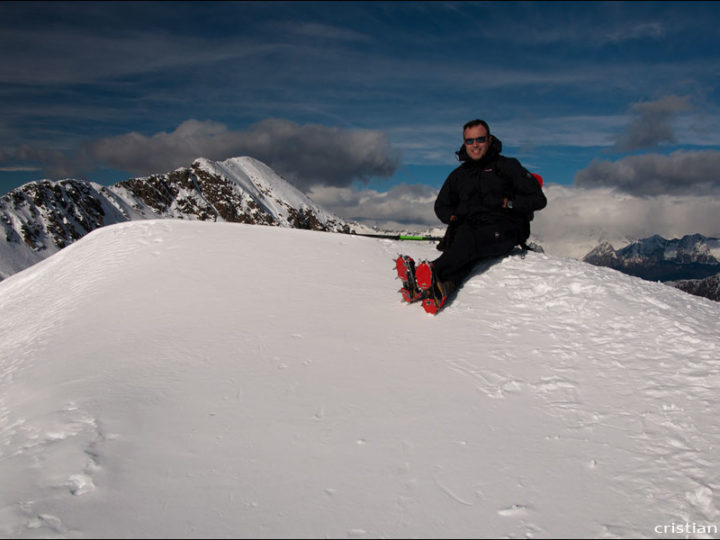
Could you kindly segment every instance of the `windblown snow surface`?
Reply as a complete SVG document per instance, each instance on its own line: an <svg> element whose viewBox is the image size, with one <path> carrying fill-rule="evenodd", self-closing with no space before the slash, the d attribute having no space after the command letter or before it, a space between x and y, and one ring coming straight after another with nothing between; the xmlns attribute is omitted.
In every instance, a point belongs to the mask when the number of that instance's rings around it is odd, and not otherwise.
<svg viewBox="0 0 720 540"><path fill-rule="evenodd" d="M420 259L437 257L435 246L281 228L233 224L161 220L124 223L98 229L64 250L0 283L0 535L13 538L188 537L438 538L479 537L717 538L720 524L720 304L580 261L533 253L480 265L445 310L435 317L401 301L392 261L402 251Z"/></svg>

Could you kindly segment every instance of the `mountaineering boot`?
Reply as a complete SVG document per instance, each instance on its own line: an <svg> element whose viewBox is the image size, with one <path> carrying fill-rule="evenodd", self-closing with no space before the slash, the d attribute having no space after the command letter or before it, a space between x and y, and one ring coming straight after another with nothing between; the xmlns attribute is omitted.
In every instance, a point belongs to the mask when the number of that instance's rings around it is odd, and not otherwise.
<svg viewBox="0 0 720 540"><path fill-rule="evenodd" d="M417 268L415 276L417 287L421 292L422 302L423 307L426 312L431 314L435 314L445 305L448 295L452 293L455 288L455 284L450 281L446 281L442 282L437 280L433 264L423 260Z"/></svg>
<svg viewBox="0 0 720 540"><path fill-rule="evenodd" d="M396 269L398 278L402 281L402 287L399 292L400 292L404 301L411 303L421 299L421 291L416 287L415 270L415 262L410 256L399 255L396 260Z"/></svg>

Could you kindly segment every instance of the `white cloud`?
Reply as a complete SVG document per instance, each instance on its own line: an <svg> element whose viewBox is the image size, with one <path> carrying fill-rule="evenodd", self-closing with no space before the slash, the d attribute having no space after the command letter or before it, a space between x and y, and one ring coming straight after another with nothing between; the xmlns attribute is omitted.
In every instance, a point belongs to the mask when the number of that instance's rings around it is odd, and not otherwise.
<svg viewBox="0 0 720 540"><path fill-rule="evenodd" d="M367 224L393 229L404 229L421 230L442 225L435 216L433 206L438 190L426 185L414 185L400 184L385 192L367 189L329 187L317 186L308 193L312 199L334 213L347 219L357 220Z"/></svg>
<svg viewBox="0 0 720 540"><path fill-rule="evenodd" d="M607 240L617 248L622 247L630 241L658 234L666 238L677 238L689 234L698 233L710 236L720 236L720 198L691 195L661 195L650 197L636 196L607 187L594 189L590 188L559 186L550 184L544 190L548 198L548 207L537 213L532 225L533 235L547 251L556 255L580 258L603 240Z"/></svg>

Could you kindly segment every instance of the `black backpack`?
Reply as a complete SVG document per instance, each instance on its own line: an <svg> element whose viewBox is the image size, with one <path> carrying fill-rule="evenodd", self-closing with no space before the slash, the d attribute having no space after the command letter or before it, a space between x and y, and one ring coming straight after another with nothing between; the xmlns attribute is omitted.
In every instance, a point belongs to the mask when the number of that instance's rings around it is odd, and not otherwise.
<svg viewBox="0 0 720 540"><path fill-rule="evenodd" d="M522 223L522 227L518 235L517 245L521 247L524 253L526 250L535 251L526 244L526 243L530 235L530 223L534 217L534 213L532 211L525 215ZM503 156L499 156L499 158L496 162L496 172L501 176L508 176L503 170L503 165L506 158ZM543 179L539 174L528 172L538 181L540 189L543 187Z"/></svg>

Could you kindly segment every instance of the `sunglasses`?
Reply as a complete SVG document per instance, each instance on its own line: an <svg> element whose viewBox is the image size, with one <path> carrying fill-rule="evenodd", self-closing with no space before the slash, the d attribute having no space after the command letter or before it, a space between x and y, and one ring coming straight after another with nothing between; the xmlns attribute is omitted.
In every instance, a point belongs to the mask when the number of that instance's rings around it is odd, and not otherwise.
<svg viewBox="0 0 720 540"><path fill-rule="evenodd" d="M464 141L465 145L471 145L475 142L480 143L480 144L484 143L488 140L488 136L480 136L482 137L469 138L465 138Z"/></svg>

